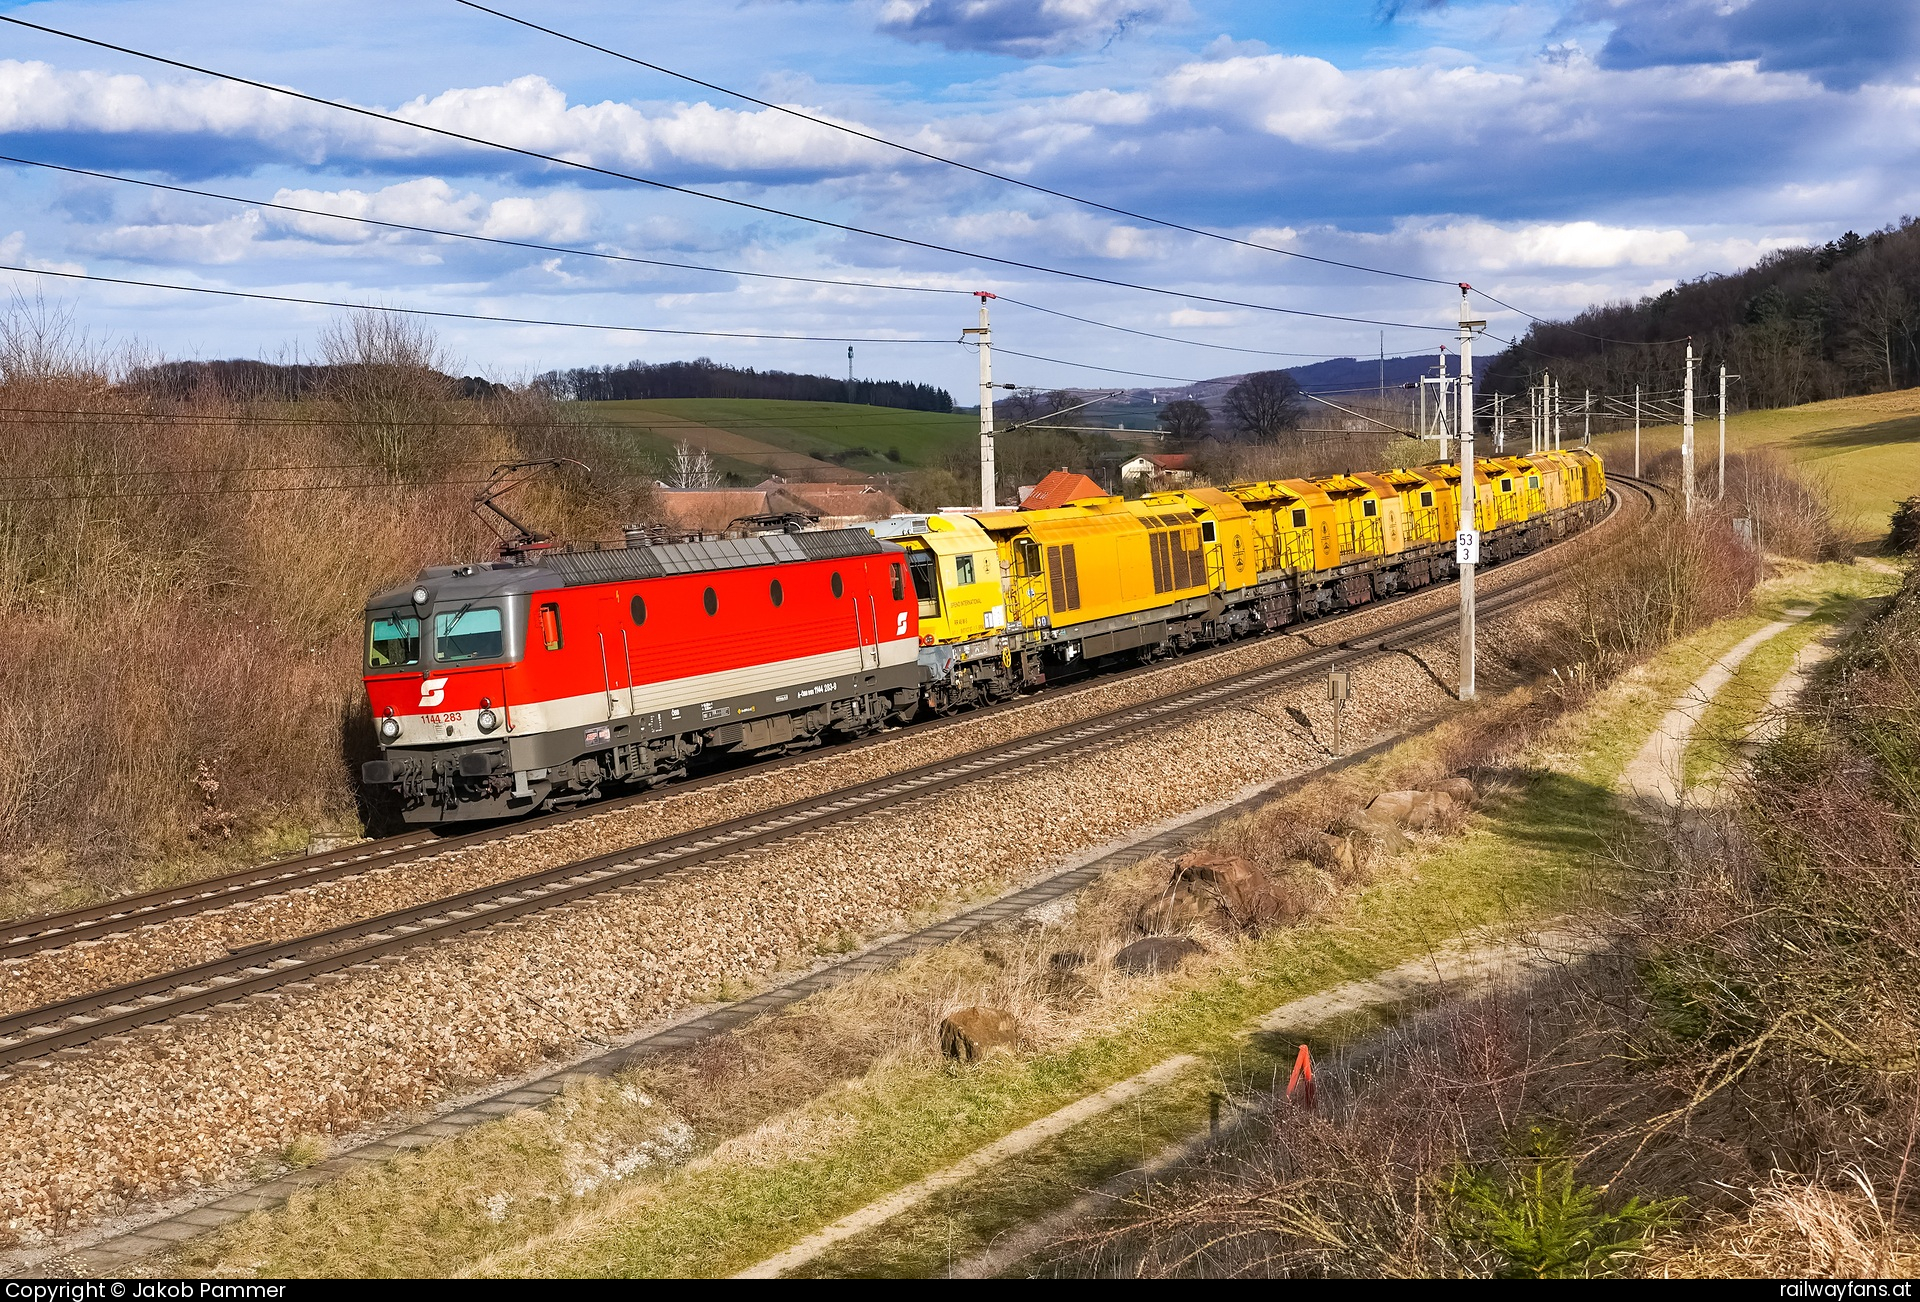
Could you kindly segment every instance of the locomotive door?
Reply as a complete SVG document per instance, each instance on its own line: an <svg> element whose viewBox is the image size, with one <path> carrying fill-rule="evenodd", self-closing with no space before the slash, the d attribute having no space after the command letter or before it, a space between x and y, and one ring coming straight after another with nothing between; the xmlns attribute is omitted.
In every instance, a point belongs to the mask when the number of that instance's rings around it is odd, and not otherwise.
<svg viewBox="0 0 1920 1302"><path fill-rule="evenodd" d="M617 590L601 596L597 603L596 620L608 717L612 718L619 714L634 714L634 687L632 638L626 616L627 606Z"/></svg>

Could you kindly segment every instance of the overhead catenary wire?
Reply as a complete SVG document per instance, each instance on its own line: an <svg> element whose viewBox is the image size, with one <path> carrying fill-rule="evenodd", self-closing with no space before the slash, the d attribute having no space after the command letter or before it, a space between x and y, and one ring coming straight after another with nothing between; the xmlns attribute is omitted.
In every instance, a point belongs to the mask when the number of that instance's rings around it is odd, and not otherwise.
<svg viewBox="0 0 1920 1302"><path fill-rule="evenodd" d="M807 122L982 177L1114 215L1221 242L1313 263L1413 282L1454 287L1455 281L1324 257L1254 241L1112 205L917 148L883 136L705 80L471 0L455 0L459 4L596 52Z"/></svg>
<svg viewBox="0 0 1920 1302"><path fill-rule="evenodd" d="M454 0L458 4L587 49L801 120L926 160L1088 208L1233 245L1318 264L1417 283L1455 287L1460 281L1320 256L1244 238L1124 208L938 154L869 131L727 87L471 0ZM1476 288L1482 297L1534 322L1573 329L1539 316ZM1588 338L1632 346L1653 346L1646 341L1618 340L1574 330Z"/></svg>
<svg viewBox="0 0 1920 1302"><path fill-rule="evenodd" d="M1452 331L1452 325L1401 322L1253 303L1068 270L954 247L717 194L485 138L182 61L0 13L0 22L170 67L464 143L740 209L948 255L1085 282L1187 300L1308 318L1423 331Z"/></svg>
<svg viewBox="0 0 1920 1302"><path fill-rule="evenodd" d="M0 272L7 272L224 297L453 320L670 336L804 342L824 342L878 345L952 345L951 338L891 338L875 336L800 335L769 332L718 331L581 322L395 306L199 286L189 286L51 269L0 264Z"/></svg>
<svg viewBox="0 0 1920 1302"><path fill-rule="evenodd" d="M888 291L968 296L973 289L810 276L711 266L456 231L360 215L354 215L201 189L10 155L0 154L0 162L32 167L201 198L206 198L305 216L316 217L450 239L592 259L776 281Z"/></svg>
<svg viewBox="0 0 1920 1302"><path fill-rule="evenodd" d="M10 155L0 154L0 162L287 213L446 239L611 262L781 282L893 292L972 296L974 289L770 272L733 267L720 267L465 232L283 203ZM1334 360L1347 354L1307 353L1227 345L1146 331L1049 308L999 294L997 300L1028 310L1105 329L1204 349L1273 356Z"/></svg>

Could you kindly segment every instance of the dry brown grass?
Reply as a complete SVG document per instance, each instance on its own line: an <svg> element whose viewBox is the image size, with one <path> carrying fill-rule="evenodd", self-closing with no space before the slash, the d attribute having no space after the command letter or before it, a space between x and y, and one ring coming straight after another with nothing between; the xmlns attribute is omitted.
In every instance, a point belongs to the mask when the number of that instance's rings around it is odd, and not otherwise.
<svg viewBox="0 0 1920 1302"><path fill-rule="evenodd" d="M1483 998L1374 1040L1362 1070L1332 1063L1320 1112L1306 1116L1255 1097L1260 1114L1239 1144L1165 1181L1116 1215L1060 1245L1058 1272L1156 1276L1512 1274L1522 1263L1460 1215L1462 1182L1521 1190L1531 1172L1561 1172L1590 1202L1571 1222L1624 1212L1630 1199L1669 1204L1664 1227L1619 1253L1574 1261L1567 1272L1669 1275L1902 1275L1920 1262L1920 1061L1920 890L1914 829L1920 790L1920 577L1911 578L1890 610L1851 640L1799 724L1761 752L1736 801L1698 817L1650 823L1615 847L1633 889L1622 892L1615 951L1522 993Z"/></svg>
<svg viewBox="0 0 1920 1302"><path fill-rule="evenodd" d="M124 889L153 874L179 875L193 863L303 839L312 827L357 828L363 815L354 777L370 745L358 683L361 602L373 589L402 581L422 565L487 556L492 542L467 505L494 463L529 456L573 455L612 472L610 489L559 480L522 504L533 517L575 534L608 529L642 502L617 488L621 467L601 438L531 391L460 402L433 365L444 361L427 335L387 322L350 319L328 341L333 378L319 397L291 404L203 389L160 398L120 382L56 312L18 303L0 328L0 575L0 811L0 912L19 912L36 900Z"/></svg>

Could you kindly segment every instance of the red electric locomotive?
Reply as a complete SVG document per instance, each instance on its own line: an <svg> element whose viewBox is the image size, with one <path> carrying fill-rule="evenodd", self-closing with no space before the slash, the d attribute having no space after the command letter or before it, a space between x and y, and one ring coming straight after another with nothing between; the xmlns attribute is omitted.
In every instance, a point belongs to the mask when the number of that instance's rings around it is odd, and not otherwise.
<svg viewBox="0 0 1920 1302"><path fill-rule="evenodd" d="M817 744L830 734L854 735L912 715L919 695L918 608L901 549L862 530L830 530L594 551L527 551L500 562L426 569L410 587L379 593L367 603L366 685L383 756L362 768L367 785L395 789L409 822L433 823L500 818L579 803L615 786L657 783L682 774L703 753L767 754Z"/></svg>

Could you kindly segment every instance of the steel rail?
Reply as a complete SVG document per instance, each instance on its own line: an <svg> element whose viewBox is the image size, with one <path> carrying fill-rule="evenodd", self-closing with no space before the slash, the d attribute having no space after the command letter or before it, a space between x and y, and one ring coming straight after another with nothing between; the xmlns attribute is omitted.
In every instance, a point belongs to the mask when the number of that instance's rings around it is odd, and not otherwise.
<svg viewBox="0 0 1920 1302"><path fill-rule="evenodd" d="M64 912L0 924L0 961L120 934L266 896L340 880L461 849L490 844L645 802L864 748L890 739L886 732L743 765L653 789L454 835L423 829L248 868L174 887L118 898ZM1273 632L1294 634L1336 625L1382 606L1432 593L1445 584L1405 592L1387 600L1309 623L1291 624ZM1155 664L1082 679L1062 689L1060 696L1095 690L1168 667ZM1024 696L921 725L921 731L972 722L990 714L1031 704L1035 698ZM1203 651L1183 660L1192 665L1237 648L1232 644ZM1543 556L1577 534L1515 560Z"/></svg>
<svg viewBox="0 0 1920 1302"><path fill-rule="evenodd" d="M953 785L1017 773L1073 755L1093 751L1301 679L1358 653L1388 653L1424 628L1441 631L1452 623L1452 611L1421 615L1351 641L1034 734L839 789L756 814L635 846L285 942L272 942L195 967L144 979L0 1019L0 1065L35 1058L213 1007L221 1007L461 935L735 855L946 790ZM1486 604L1495 612L1521 604L1559 575L1547 573L1504 590Z"/></svg>

